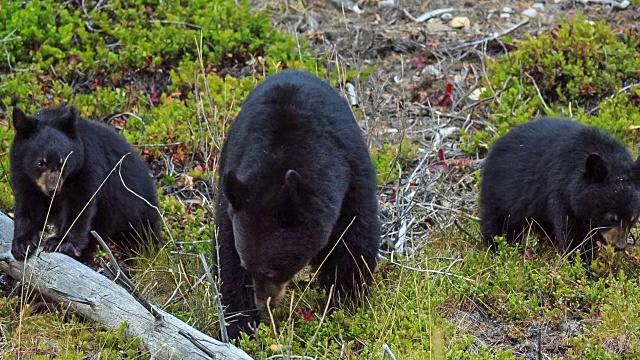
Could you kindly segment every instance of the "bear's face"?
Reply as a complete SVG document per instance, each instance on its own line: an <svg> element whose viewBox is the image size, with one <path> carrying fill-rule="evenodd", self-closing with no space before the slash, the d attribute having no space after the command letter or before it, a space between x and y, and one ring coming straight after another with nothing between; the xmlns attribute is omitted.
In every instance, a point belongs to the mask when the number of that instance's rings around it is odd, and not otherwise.
<svg viewBox="0 0 640 360"><path fill-rule="evenodd" d="M267 187L257 185L253 186L240 181L232 172L223 178L223 189L225 196L229 202L228 213L232 223L236 249L241 261L241 266L252 275L256 305L259 310L265 310L267 302L270 297L270 306L276 306L283 296L287 283L314 258L327 243L329 234L326 230L321 229L303 207L302 194L302 180L297 172L289 170L284 177Z"/></svg>
<svg viewBox="0 0 640 360"><path fill-rule="evenodd" d="M581 190L573 196L571 202L573 210L577 217L591 228L594 235L620 250L624 250L627 246L630 229L638 219L640 215L640 200L634 179L631 175L638 162L630 169L616 169L617 174L612 173L604 159L595 153L589 155L586 162L582 183Z"/></svg>
<svg viewBox="0 0 640 360"><path fill-rule="evenodd" d="M51 196L63 186L66 178L77 171L82 165L84 157L83 147L76 139L75 125L78 117L74 109L64 113L54 113L55 117L39 114L39 117L28 117L20 109L15 108L13 114L13 121L16 131L15 145L24 149L23 154L30 154L19 159L23 170L45 195Z"/></svg>

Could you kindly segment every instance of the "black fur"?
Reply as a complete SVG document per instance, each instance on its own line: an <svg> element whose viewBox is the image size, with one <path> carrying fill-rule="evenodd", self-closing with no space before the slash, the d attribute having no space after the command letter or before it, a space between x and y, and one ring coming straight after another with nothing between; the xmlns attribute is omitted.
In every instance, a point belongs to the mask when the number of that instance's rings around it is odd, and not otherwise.
<svg viewBox="0 0 640 360"><path fill-rule="evenodd" d="M307 264L319 269L317 280L322 287L328 289L335 284L339 295L353 299L371 280L371 272L375 270L380 242L380 228L376 190L376 173L362 135L348 104L335 90L316 76L296 70L286 70L269 77L251 92L230 128L221 155L219 169L220 181L217 200L218 254L214 254L222 282L222 300L231 323L228 329L231 338L238 338L240 330L251 334L249 323L258 322L260 317L254 295L261 300L287 282Z"/></svg>
<svg viewBox="0 0 640 360"><path fill-rule="evenodd" d="M625 232L636 221L639 211L639 201L635 183L639 167L625 147L603 131L583 125L574 120L543 118L517 126L493 144L487 157L482 172L480 202L481 232L484 238L491 246L495 246L493 239L496 235L505 234L508 241L519 240L533 222L532 228L549 237L565 252L579 247L590 262L594 241L602 241L602 231L593 229L610 229L618 226Z"/></svg>
<svg viewBox="0 0 640 360"><path fill-rule="evenodd" d="M43 251L54 251L67 231L70 230L58 250L91 265L98 245L89 230L94 230L106 240L110 239L121 250L129 254L150 242L161 243L161 224L158 212L123 187L117 168L112 174L75 223L73 222L106 177L124 154L131 153L124 158L121 167L122 177L127 187L154 205L158 204L156 189L147 166L122 136L111 126L81 118L73 107L60 106L41 110L32 117L27 116L19 108L14 108L13 119L16 132L10 151L11 182L15 197L15 228L12 249L13 256L17 259L23 259L27 251L27 246L31 245L30 254L38 244L57 181L57 176L50 176L44 189L36 183L43 173L52 174L61 171L62 163L69 153L73 152L67 159L47 222L56 226L57 234L43 241Z"/></svg>

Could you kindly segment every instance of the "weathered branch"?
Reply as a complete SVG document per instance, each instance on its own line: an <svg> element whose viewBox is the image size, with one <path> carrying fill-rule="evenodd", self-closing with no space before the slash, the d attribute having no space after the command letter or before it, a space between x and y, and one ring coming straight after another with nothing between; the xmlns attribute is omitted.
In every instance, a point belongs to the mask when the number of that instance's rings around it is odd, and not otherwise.
<svg viewBox="0 0 640 360"><path fill-rule="evenodd" d="M153 315L123 288L107 278L65 255L60 253L37 253L25 263L14 259L10 253L14 225L12 220L0 211L0 270L34 288L40 292L55 299L70 302L71 308L85 317L95 321L107 328L119 328L124 321L128 324L125 334L129 337L140 337L143 346L157 359L208 359L214 357L218 359L252 359L245 352L229 344L222 343L204 334L156 307L157 312L162 314L161 320L156 320Z"/></svg>

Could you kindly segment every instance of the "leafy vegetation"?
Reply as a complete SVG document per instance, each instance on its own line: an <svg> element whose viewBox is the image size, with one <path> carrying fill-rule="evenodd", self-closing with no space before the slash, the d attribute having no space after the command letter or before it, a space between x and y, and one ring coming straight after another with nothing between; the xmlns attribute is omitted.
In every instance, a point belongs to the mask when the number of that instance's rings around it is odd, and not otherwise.
<svg viewBox="0 0 640 360"><path fill-rule="evenodd" d="M128 139L138 146L165 144L169 146L144 147L144 154L157 157L163 152L178 166L196 170L197 174L211 172L215 145L225 130L225 122L235 115L242 100L258 80L250 76L239 78L232 74L267 74L284 67L305 67L312 71L319 69L318 61L306 53L307 44L301 40L299 48L295 39L272 28L267 13L251 14L249 1L233 2L220 0L184 2L176 1L117 1L106 5L94 4L91 10L78 3L68 2L62 8L56 1L36 1L29 2L10 2L0 7L0 35L7 50L6 62L0 63L0 100L8 115L17 104L30 113L38 108L64 102L77 106L84 117L106 120L122 128ZM0 208L9 210L13 202L8 184L8 158L3 156L0 178ZM7 153L13 130L4 128L0 132L0 152Z"/></svg>
<svg viewBox="0 0 640 360"><path fill-rule="evenodd" d="M624 92L618 94L627 84L640 78L640 54L637 50L640 43L640 37L629 31L620 40L603 21L592 23L576 16L571 22L563 22L559 30L542 33L537 39L527 35L525 40L518 45L518 49L503 56L499 59L489 62L486 91L481 95L485 98L494 97L491 106L494 131L480 131L475 134L462 134L470 142L465 147L469 152L486 151L494 140L516 125L530 120L538 116L569 116L589 125L597 126L611 133L619 139L628 143L639 140L640 136L632 125L640 123L639 98L637 88L631 88L628 95Z"/></svg>
<svg viewBox="0 0 640 360"><path fill-rule="evenodd" d="M417 152L417 146L410 144L406 139L397 144L384 144L382 150L374 149L371 152L372 160L378 171L378 184L382 185L387 183L391 183L398 179L400 175L401 169L405 168L414 157Z"/></svg>
<svg viewBox="0 0 640 360"><path fill-rule="evenodd" d="M0 347L0 356L4 359L17 359L26 356L35 359L48 359L52 356L61 359L82 359L89 355L95 355L101 359L119 359L126 358L147 359L151 357L139 349L139 340L125 338L126 322L117 330L101 330L94 328L93 324L88 323L73 316L67 317L60 313L46 314L33 313L29 307L22 307L18 297L0 298L0 326L3 330L3 343Z"/></svg>

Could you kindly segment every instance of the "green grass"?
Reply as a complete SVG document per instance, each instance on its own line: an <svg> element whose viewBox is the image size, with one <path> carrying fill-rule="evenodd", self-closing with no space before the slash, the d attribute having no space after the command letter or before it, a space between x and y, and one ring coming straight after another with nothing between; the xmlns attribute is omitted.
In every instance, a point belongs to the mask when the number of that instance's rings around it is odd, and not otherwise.
<svg viewBox="0 0 640 360"><path fill-rule="evenodd" d="M103 330L98 328L93 324L79 319L72 315L66 318L62 313L33 313L29 307L21 304L19 297L0 298L0 326L3 335L0 347L0 356L4 359L18 359L18 355L34 359L48 359L52 356L61 359L82 359L88 356L97 356L101 359L150 359L149 355L139 350L139 339L127 339L125 335L126 323L116 330Z"/></svg>

